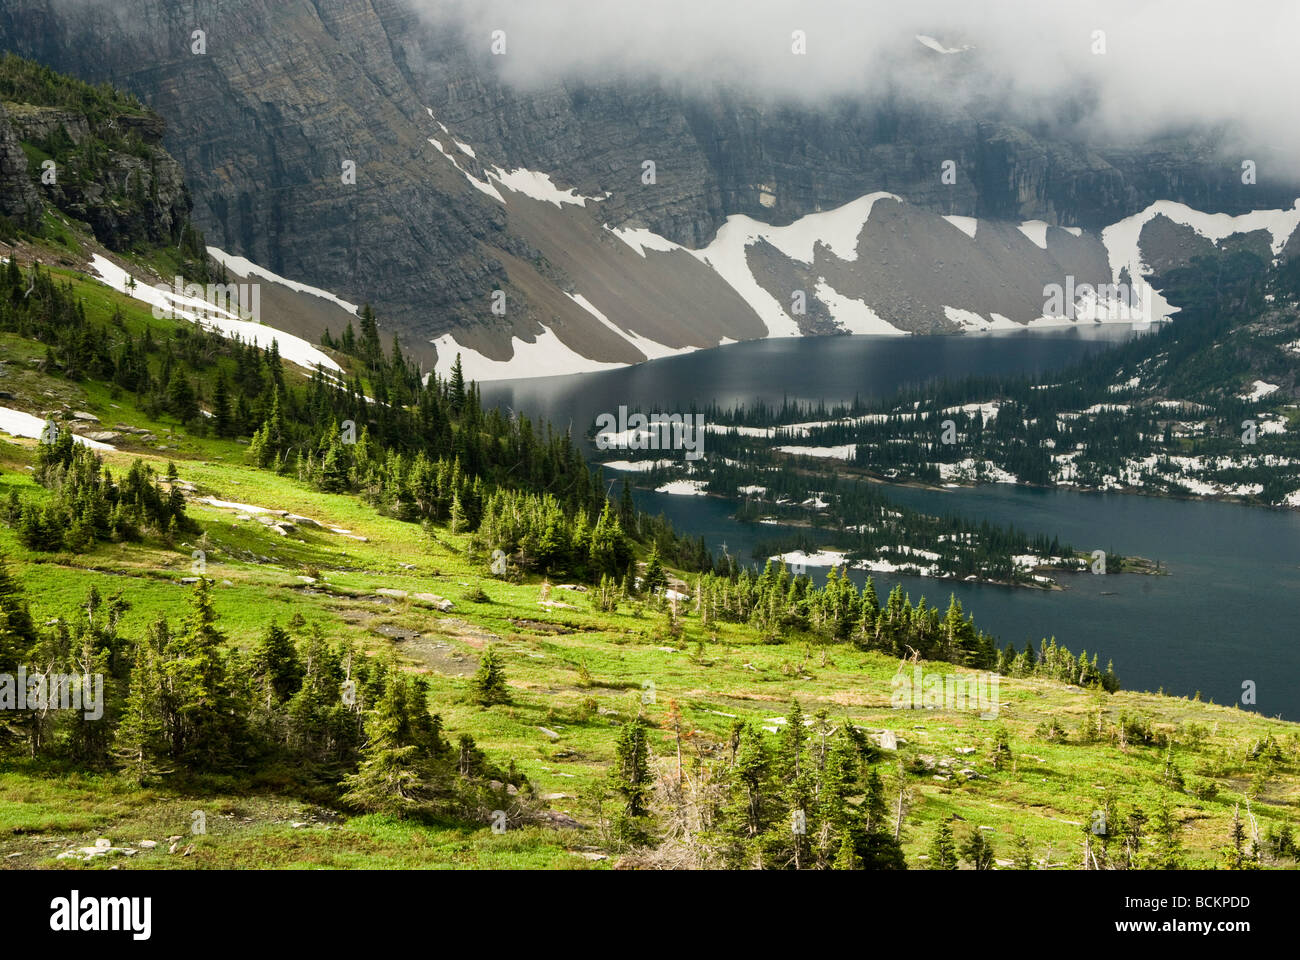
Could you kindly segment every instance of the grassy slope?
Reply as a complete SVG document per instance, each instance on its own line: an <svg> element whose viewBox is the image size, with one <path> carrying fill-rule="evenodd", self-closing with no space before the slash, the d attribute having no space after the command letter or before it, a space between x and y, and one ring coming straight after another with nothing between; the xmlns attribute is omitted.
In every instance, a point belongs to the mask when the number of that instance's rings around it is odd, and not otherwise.
<svg viewBox="0 0 1300 960"><path fill-rule="evenodd" d="M617 723L637 713L645 683L653 682L657 702L644 709L656 719L675 698L703 744L726 736L731 715L758 720L781 716L793 696L809 714L821 708L869 729L895 729L905 741L899 757L925 754L986 775L977 779L908 776L913 803L903 832L909 864L918 866L939 819L957 813L971 826L991 827L998 856L1009 858L1011 837L1025 832L1042 862L1078 864L1081 831L1105 790L1154 813L1165 756L1160 748L1078 744L1074 732L1098 701L1091 694L1043 681L1003 679L996 723L974 713L893 711L888 704L895 659L844 647L810 648L802 641L764 646L743 625L687 623L680 650L658 637L658 615L636 616L627 603L614 615L595 612L585 594L552 593L580 609L551 612L538 607L538 582L513 585L490 578L485 563L466 560L464 538L386 519L352 497L327 495L244 464L241 444L186 436L178 425L151 421L103 386L50 379L27 368L25 359L44 350L10 336L0 336L14 406L37 412L62 402L97 414L108 428L119 422L150 428L169 449L124 448L105 457L115 472L141 454L162 472L171 458L200 495L298 513L350 531L365 541L300 525L288 539L232 510L191 504L212 545L207 562L223 627L234 644L249 645L274 616L283 624L296 613L375 652L392 646L382 630L415 630L422 638L395 644L404 664L429 676L433 702L452 734L468 730L496 760L513 756L552 806L593 824L597 814L582 794L602 779L613 752ZM344 818L284 792L272 777L188 795L183 788L139 790L115 778L0 764L0 863L12 866L70 866L53 855L104 835L119 844L162 841L128 862L150 867L587 867L594 834L535 828L496 835L486 828L412 826L374 817ZM1253 803L1262 830L1285 819L1300 824L1300 726L1189 700L1126 692L1103 700L1106 718L1140 712L1176 735L1175 758L1189 779L1214 773L1221 792L1214 802L1175 796L1190 862L1209 865L1227 836L1232 814L1254 771L1244 752L1266 732L1282 738L1289 762ZM133 634L159 614L178 620L184 613L192 545L104 545L82 556L32 554L1 526L0 545L27 593L38 622L70 614L92 583L106 594L123 588L133 605L122 629ZM514 703L485 710L464 702L467 680L489 634L504 655ZM0 442L0 498L16 483L26 498L41 494L26 475L34 441ZM91 318L106 317L121 303L132 328L149 321L146 309L92 281L79 281ZM374 595L382 587L435 592L457 601L451 615ZM998 724L1008 731L1015 760L1011 770L992 772L990 746ZM1070 744L1048 743L1033 731L1054 717L1072 734ZM208 834L188 837L191 811L206 811ZM481 583L492 602L477 604L462 599ZM325 582L309 588L300 577L319 570ZM578 663L585 664L596 685L581 686ZM184 835L176 854L168 853L167 836ZM88 864L101 869L121 860L105 857ZM548 621L550 629L511 622Z"/></svg>

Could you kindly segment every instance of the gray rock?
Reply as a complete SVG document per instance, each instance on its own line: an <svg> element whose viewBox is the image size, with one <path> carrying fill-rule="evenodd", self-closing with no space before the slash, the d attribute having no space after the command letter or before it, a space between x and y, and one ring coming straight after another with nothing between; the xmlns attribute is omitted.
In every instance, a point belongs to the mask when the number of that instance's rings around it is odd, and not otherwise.
<svg viewBox="0 0 1300 960"><path fill-rule="evenodd" d="M410 595L412 600L421 604L433 607L443 612L451 611L454 607L454 603L449 599L430 593L416 593Z"/></svg>
<svg viewBox="0 0 1300 960"><path fill-rule="evenodd" d="M623 80L513 87L458 34L412 14L408 4L354 0L294 4L265 0L220 5L215 27L237 56L194 57L186 43L160 43L176 32L172 0L133 0L128 18L115 5L29 0L0 17L0 48L23 51L57 70L127 84L169 121L168 138L195 191L194 217L212 243L357 302L372 301L387 324L417 345L451 330L503 360L513 333L531 335L559 309L566 326L592 333L588 351L602 359L635 359L638 352L554 292L529 298L531 288L586 289L596 259L609 265L608 276L639 269L641 297L626 297L624 322L642 334L677 346L700 313L710 313L709 327L690 331L700 341L762 335L758 317L701 265L684 259L664 273L609 238L601 225L647 227L679 243L702 247L731 215L743 214L781 225L883 188L933 213L980 215L981 224L1032 219L1097 229L1165 198L1225 212L1291 207L1297 193L1284 175L1245 187L1207 138L1077 143L1072 132L1024 127L991 106L927 105L924 97L770 105L756 92L732 88L706 93ZM111 240L170 231L189 211L178 165L115 157L104 178L65 202ZM940 322L929 315L949 282L977 269L942 220L915 221L884 204L876 233L884 244L912 233L919 245L890 246L891 270L914 280L886 293L880 315L923 331ZM564 224L590 221L563 236L583 245L578 257L553 235L549 211L520 201L507 209L468 184L493 164L542 171L587 196L610 195L593 210L566 207ZM0 214L19 213L38 196L20 141L62 125L75 141L89 132L84 119L53 111L22 122L0 121ZM788 290L808 272L762 243L751 254L771 285ZM490 325L474 320L487 290L508 289L511 319ZM150 211L114 208L129 178L160 198ZM160 116L118 117L153 147L164 134ZM340 142L357 156L360 179L355 190L338 187ZM944 270L911 269L911 250L941 250ZM662 175L654 190L640 186L641 162L655 158ZM960 165L957 185L944 185L935 173L948 158ZM831 332L811 298L806 332ZM438 123L476 148L479 160L459 153ZM849 269L829 264L828 282L847 286ZM1006 276L1008 288L1027 287L1038 276ZM879 250L871 248L853 268L870 269ZM974 280L992 295L997 270ZM427 141L433 137L458 161L459 170Z"/></svg>

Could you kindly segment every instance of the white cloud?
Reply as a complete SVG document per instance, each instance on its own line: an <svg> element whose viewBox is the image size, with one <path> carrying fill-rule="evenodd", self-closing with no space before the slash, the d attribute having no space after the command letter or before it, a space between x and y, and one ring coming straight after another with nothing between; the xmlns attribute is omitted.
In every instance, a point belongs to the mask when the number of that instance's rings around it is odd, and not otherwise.
<svg viewBox="0 0 1300 960"><path fill-rule="evenodd" d="M821 101L827 97L872 95L894 90L957 105L972 96L999 97L1027 113L1056 120L1063 97L1090 105L1082 120L1098 135L1143 137L1190 124L1232 127L1242 140L1293 152L1300 147L1300 125L1294 124L1290 92L1300 86L1296 39L1300 18L1293 0L1088 0L1001 0L980 3L958 0L654 0L408 0L442 25L462 30L470 50L484 56L509 84L526 87L568 80L652 79L689 90L724 86L773 97ZM507 55L489 56L492 31L506 31ZM798 29L807 34L807 55L791 54L791 34ZM918 33L961 53L939 54L916 40ZM1093 54L1094 31L1105 31L1106 54Z"/></svg>

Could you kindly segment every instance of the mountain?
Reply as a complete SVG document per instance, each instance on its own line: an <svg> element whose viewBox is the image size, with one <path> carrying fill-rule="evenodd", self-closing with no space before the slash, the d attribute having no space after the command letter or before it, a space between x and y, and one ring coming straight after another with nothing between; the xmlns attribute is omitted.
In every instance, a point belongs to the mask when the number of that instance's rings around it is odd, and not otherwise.
<svg viewBox="0 0 1300 960"><path fill-rule="evenodd" d="M5 166L0 281L0 812L0 863L6 870L376 868L956 868L956 849L973 869L1295 868L1296 724L1239 707L1122 689L1110 664L1051 640L1000 647L953 596L942 606L831 574L822 586L775 563L759 573L637 510L629 490L616 504L565 433L482 406L474 384L423 378L399 351L382 348L367 310L229 255L209 267L176 164L157 143L161 119L131 99L11 58L0 61ZM242 316L254 303L218 306L150 284L170 273L259 279L280 323L316 308L361 320L360 341L327 351ZM1219 292L1224 275L1192 270L1200 298ZM1096 630L1102 657L1124 639ZM1024 549L984 523L980 533ZM58 182L39 181L48 159Z"/></svg>
<svg viewBox="0 0 1300 960"><path fill-rule="evenodd" d="M724 88L705 95L646 81L568 81L524 90L503 83L485 51L467 49L461 33L432 26L404 0L260 0L218 5L141 0L129 5L63 0L13 0L0 13L0 46L93 81L108 80L133 92L168 121L164 142L182 165L194 192L194 216L217 250L352 303L370 302L417 358L446 372L458 352L476 378L575 372L755 337L901 331L927 334L1027 323L1043 318L1046 286L1135 282L1134 266L1168 259L1199 240L1174 224L1205 214L1275 213L1233 225L1279 251L1294 232L1300 186L1268 176L1249 186L1211 133L1113 144L1080 139L1074 127L1018 123L995 104L939 107L896 94L868 100L834 100L813 109ZM940 81L968 71L961 48L906 35L899 47ZM347 318L329 308L297 317L295 330L313 340L327 327L337 334ZM1154 204L1184 204L1189 217L1147 224L1137 237L1121 225L1163 209ZM1141 308L1157 320L1170 309L1155 297ZM655 164L654 184L642 182L647 160ZM355 184L344 182L347 161L355 162ZM950 160L955 183L940 177Z"/></svg>
<svg viewBox="0 0 1300 960"><path fill-rule="evenodd" d="M43 214L43 199L52 207L88 225L98 243L120 252L136 246L176 245L178 249L198 242L191 221L193 202L179 164L162 146L164 120L134 99L114 91L70 83L45 68L7 54L0 61L0 212L14 228L39 228ZM194 256L185 266L200 277L204 276L203 251L191 250Z"/></svg>

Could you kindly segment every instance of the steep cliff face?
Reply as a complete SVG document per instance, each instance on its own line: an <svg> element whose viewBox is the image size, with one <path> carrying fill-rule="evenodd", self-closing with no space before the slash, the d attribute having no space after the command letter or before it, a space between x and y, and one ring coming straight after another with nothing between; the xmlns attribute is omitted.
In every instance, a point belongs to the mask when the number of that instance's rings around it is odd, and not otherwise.
<svg viewBox="0 0 1300 960"><path fill-rule="evenodd" d="M38 208L39 196L28 171L28 160L11 120L10 113L0 102L0 216L17 223L29 224Z"/></svg>
<svg viewBox="0 0 1300 960"><path fill-rule="evenodd" d="M39 183L42 196L60 210L90 225L97 239L112 249L124 250L138 244L156 245L177 242L193 208L180 166L161 146L164 124L160 117L120 115L101 121L62 108L10 104L9 121L16 137L57 163L48 182L41 180L42 169L27 171Z"/></svg>
<svg viewBox="0 0 1300 960"><path fill-rule="evenodd" d="M98 241L113 250L165 246L189 247L189 253L198 253L198 237L189 224L193 204L180 165L163 149L164 120L135 101L118 93L93 88L77 80L56 75L35 63L8 56L0 60L0 214L28 230L38 228L45 204L88 225Z"/></svg>
<svg viewBox="0 0 1300 960"><path fill-rule="evenodd" d="M471 346L488 358L506 360L519 340L531 343L552 330L568 350L601 362L631 362L654 354L638 337L675 349L764 334L753 303L687 252L631 252L604 227L642 230L698 252L737 214L780 226L884 190L932 216L939 239L926 244L941 262L952 257L938 214L1011 222L1036 220L1093 233L1162 199L1229 213L1293 206L1295 184L1247 186L1207 141L1182 140L1123 147L1072 142L968 111L901 102L835 103L818 110L760 104L735 90L700 98L656 87L574 82L521 92L498 81L489 58L418 19L403 0L134 0L129 5L67 0L8 0L0 12L0 45L62 70L131 89L168 120L167 146L181 161L196 197L195 217L215 245L291 277L375 306L410 345ZM921 288L915 298L890 289L887 312L897 328L922 331L957 329L942 309L953 298L944 290ZM779 263L756 247L740 256L767 268L757 283L779 301L818 283L821 272ZM1016 277L1010 305L983 291L971 301L1025 323L1046 270L1040 265ZM520 169L548 175L586 204L536 198L536 176L509 177ZM843 332L824 300L795 324L802 333ZM1094 248L1084 257L1093 273L1104 272L1105 258ZM956 183L943 184L938 174L946 160L956 164ZM509 306L503 315L490 309L498 289ZM644 162L655 162L655 184L643 183ZM879 251L883 258L903 256L909 245ZM996 258L978 267L988 284ZM347 162L355 163L355 184L345 180ZM617 275L589 268L598 259ZM573 245L553 240L573 231ZM913 299L929 312L909 313Z"/></svg>

